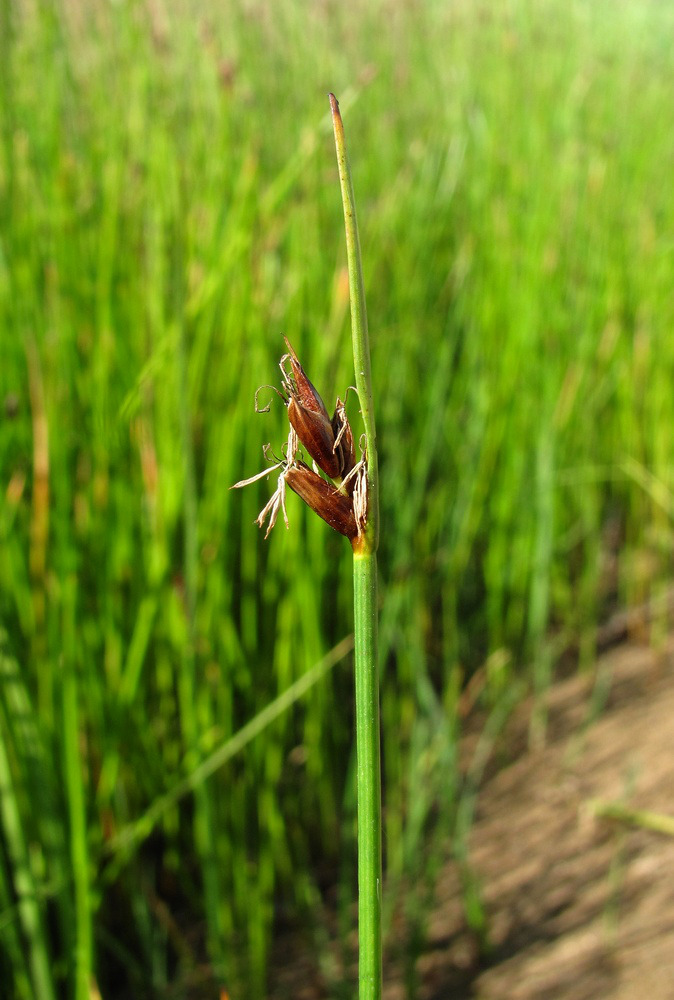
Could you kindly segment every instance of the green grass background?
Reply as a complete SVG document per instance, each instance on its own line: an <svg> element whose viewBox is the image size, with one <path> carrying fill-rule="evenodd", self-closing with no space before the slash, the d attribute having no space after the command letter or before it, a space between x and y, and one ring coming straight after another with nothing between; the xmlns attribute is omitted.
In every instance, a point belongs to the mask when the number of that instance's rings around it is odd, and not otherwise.
<svg viewBox="0 0 674 1000"><path fill-rule="evenodd" d="M0 0L0 981L8 998L130 997L207 997L224 985L235 999L282 995L267 973L273 936L288 928L315 962L329 997L351 996L355 876L352 689L348 642L323 659L352 629L349 546L289 497L290 531L279 525L266 543L252 522L274 487L273 479L231 494L229 485L262 469L262 444L285 440L283 406L253 413L256 386L275 381L286 333L329 406L352 381L341 206L326 94L333 89L342 103L358 205L370 320L382 475L381 646L387 912L403 909L408 931L392 934L411 998L436 867L452 846L465 870L467 919L485 930L462 839L471 812L456 760L460 694L470 677L481 687L489 739L526 683L542 692L561 649L578 646L581 666L591 664L597 624L612 607L658 595L671 573L674 316L674 6L655 0L257 2Z"/></svg>

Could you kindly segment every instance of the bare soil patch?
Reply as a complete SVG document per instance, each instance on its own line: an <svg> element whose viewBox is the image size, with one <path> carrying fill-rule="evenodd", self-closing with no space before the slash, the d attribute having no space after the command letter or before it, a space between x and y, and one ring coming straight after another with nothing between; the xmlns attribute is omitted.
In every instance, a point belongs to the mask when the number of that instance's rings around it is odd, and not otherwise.
<svg viewBox="0 0 674 1000"><path fill-rule="evenodd" d="M489 921L489 955L478 958L463 924L455 866L449 863L438 886L437 906L431 920L430 949L420 960L422 1000L461 997L483 1000L642 1000L670 1000L674 995L674 838L593 817L592 800L619 801L641 809L674 814L674 643L657 653L645 645L625 644L601 657L591 678L574 677L553 686L548 699L549 717L546 746L534 752L527 752L488 779L481 791L471 842L471 860L480 879ZM513 720L506 745L524 745L531 705L523 705ZM605 687L606 700L598 717L593 718L598 688ZM403 996L394 982L387 991L387 1000Z"/></svg>

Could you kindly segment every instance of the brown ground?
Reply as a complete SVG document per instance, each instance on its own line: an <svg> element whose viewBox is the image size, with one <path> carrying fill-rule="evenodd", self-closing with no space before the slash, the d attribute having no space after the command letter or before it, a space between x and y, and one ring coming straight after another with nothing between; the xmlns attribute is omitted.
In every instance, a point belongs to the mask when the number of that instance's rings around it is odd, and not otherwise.
<svg viewBox="0 0 674 1000"><path fill-rule="evenodd" d="M545 747L527 752L526 736L530 705L523 705L511 722L507 744L523 747L516 760L487 779L481 790L470 845L472 865L479 877L489 922L490 954L481 957L463 916L457 868L450 860L439 879L427 946L418 963L417 1000L643 1000L674 999L674 838L592 816L591 800L618 801L637 808L674 815L674 643L659 653L631 642L609 652L599 661L599 676L610 680L606 702L597 718L589 724L597 675L586 679L575 677L556 684L549 695L549 722ZM305 965L306 976L280 969L274 996L326 997ZM385 1000L407 1000L399 969L390 961L385 969Z"/></svg>
<svg viewBox="0 0 674 1000"><path fill-rule="evenodd" d="M462 941L456 905L456 876L449 865L438 888L438 906L432 921L431 940L439 943L420 960L424 982L420 998L476 997L480 1000L642 1000L670 1000L674 995L674 838L592 817L591 800L619 801L641 809L674 814L674 646L658 654L642 646L625 645L605 655L599 665L602 677L612 678L606 705L598 718L587 726L594 680L575 678L557 684L550 693L550 721L545 748L525 754L493 777L482 790L471 840L471 860L481 879L492 950L489 968L475 970L469 988L454 989L457 961L441 942ZM528 706L524 706L513 728L524 733ZM402 994L390 990L388 1000Z"/></svg>

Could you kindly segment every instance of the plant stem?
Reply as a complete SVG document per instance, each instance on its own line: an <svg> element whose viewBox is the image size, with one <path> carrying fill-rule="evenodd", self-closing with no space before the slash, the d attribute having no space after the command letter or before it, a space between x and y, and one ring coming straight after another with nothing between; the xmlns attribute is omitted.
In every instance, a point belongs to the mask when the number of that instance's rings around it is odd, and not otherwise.
<svg viewBox="0 0 674 1000"><path fill-rule="evenodd" d="M344 214L351 312L353 352L356 386L365 431L368 466L368 517L365 538L361 547L376 551L378 543L379 521L378 496L378 469L367 316L359 239L354 196L349 165L347 157L343 126L338 103L334 95L330 94L330 99Z"/></svg>
<svg viewBox="0 0 674 1000"><path fill-rule="evenodd" d="M674 838L674 816L667 815L647 810L633 809L620 802L606 802L596 799L589 803L590 811L594 816L618 821L624 824L645 829Z"/></svg>
<svg viewBox="0 0 674 1000"><path fill-rule="evenodd" d="M353 350L356 384L365 431L368 468L367 522L364 534L354 541L354 627L357 761L358 835L359 1000L380 1000L382 988L381 902L382 898L380 739L377 637L377 568L376 553L379 532L377 451L365 295L354 196L339 105L334 95L330 94L330 99L344 213L351 310Z"/></svg>
<svg viewBox="0 0 674 1000"><path fill-rule="evenodd" d="M382 986L381 906L382 900L380 754L379 687L377 652L377 568L375 552L362 553L354 552L354 613L357 765L358 811L359 962L359 1000L380 1000Z"/></svg>

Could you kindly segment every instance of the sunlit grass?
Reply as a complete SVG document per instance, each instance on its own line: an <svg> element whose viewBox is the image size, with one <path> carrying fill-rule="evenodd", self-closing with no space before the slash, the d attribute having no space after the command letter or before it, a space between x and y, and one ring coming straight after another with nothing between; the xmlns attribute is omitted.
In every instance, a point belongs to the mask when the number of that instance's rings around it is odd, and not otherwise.
<svg viewBox="0 0 674 1000"><path fill-rule="evenodd" d="M254 390L273 376L285 332L327 397L350 381L345 261L326 93L336 92L347 122L358 199L378 411L382 498L381 666L386 857L392 882L408 872L421 889L442 835L453 830L456 707L463 680L490 663L485 701L497 715L517 673L542 689L564 637L578 641L589 663L596 621L613 603L645 598L667 575L672 545L670 514L644 482L672 491L674 254L672 8L658 2L463 4L360 3L358 26L343 5L17 4L2 0L0 31L0 657L10 682L0 686L3 786L0 910L1 971L19 998L34 996L44 975L67 996L93 971L104 997L177 987L187 998L212 974L236 996L266 997L266 964L274 922L301 929L313 954L327 937L318 892L338 877L338 853L353 848L352 681L347 665L336 666L197 788L189 777L338 643L352 614L348 550L290 497L291 528L264 542L252 525L268 488L228 492L257 463L262 443L279 438L283 412L251 418ZM105 846L157 802L167 803L134 851L112 856ZM182 781L193 795L170 797Z"/></svg>

